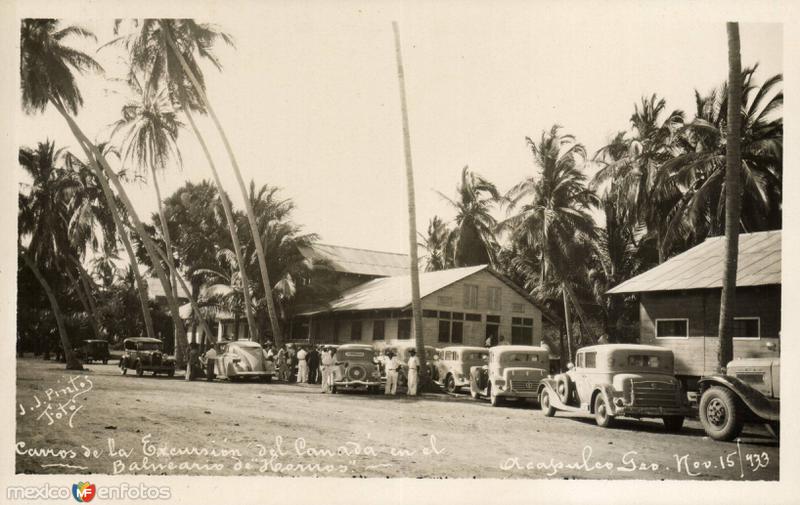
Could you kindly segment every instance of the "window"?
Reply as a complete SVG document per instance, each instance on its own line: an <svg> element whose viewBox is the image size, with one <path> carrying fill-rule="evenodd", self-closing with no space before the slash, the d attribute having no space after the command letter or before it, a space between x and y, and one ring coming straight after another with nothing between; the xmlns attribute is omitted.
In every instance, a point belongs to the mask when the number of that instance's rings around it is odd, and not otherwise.
<svg viewBox="0 0 800 505"><path fill-rule="evenodd" d="M760 317L734 317L733 334L735 339L760 339Z"/></svg>
<svg viewBox="0 0 800 505"><path fill-rule="evenodd" d="M398 319L398 339L411 339L411 319Z"/></svg>
<svg viewBox="0 0 800 505"><path fill-rule="evenodd" d="M486 318L487 323L498 324L500 324L500 316L487 315Z"/></svg>
<svg viewBox="0 0 800 505"><path fill-rule="evenodd" d="M465 313L465 318L467 321L480 322L482 321L482 317L481 314L467 313L466 315Z"/></svg>
<svg viewBox="0 0 800 505"><path fill-rule="evenodd" d="M452 297L448 296L439 296L438 299L438 305L447 306L452 306L453 302Z"/></svg>
<svg viewBox="0 0 800 505"><path fill-rule="evenodd" d="M688 319L656 319L655 324L655 332L656 338L688 338Z"/></svg>
<svg viewBox="0 0 800 505"><path fill-rule="evenodd" d="M512 320L512 339L511 343L514 345L533 345L533 318L522 318L514 317Z"/></svg>
<svg viewBox="0 0 800 505"><path fill-rule="evenodd" d="M450 320L439 320L439 325L438 340L440 342L450 342Z"/></svg>
<svg viewBox="0 0 800 505"><path fill-rule="evenodd" d="M501 288L497 287L489 287L487 290L487 302L489 310L501 310Z"/></svg>
<svg viewBox="0 0 800 505"><path fill-rule="evenodd" d="M436 318L437 316L437 311L433 310L423 310L423 317L428 318Z"/></svg>
<svg viewBox="0 0 800 505"><path fill-rule="evenodd" d="M629 355L627 360L628 366L640 368L660 368L660 360L658 356L648 355Z"/></svg>
<svg viewBox="0 0 800 505"><path fill-rule="evenodd" d="M451 343L463 343L463 322L459 321L453 321L452 324Z"/></svg>
<svg viewBox="0 0 800 505"><path fill-rule="evenodd" d="M457 312L453 312L455 313L452 313L452 319L455 320L459 320L459 321L464 319L464 313Z"/></svg>
<svg viewBox="0 0 800 505"><path fill-rule="evenodd" d="M596 352L586 352L584 356L584 367L587 368L595 368L596 366Z"/></svg>
<svg viewBox="0 0 800 505"><path fill-rule="evenodd" d="M356 341L361 340L362 332L362 321L356 320L351 322L351 328L350 337L352 341Z"/></svg>
<svg viewBox="0 0 800 505"><path fill-rule="evenodd" d="M469 308L478 309L478 286L476 285L464 284L464 307Z"/></svg>
<svg viewBox="0 0 800 505"><path fill-rule="evenodd" d="M576 356L576 364L577 368L583 368L584 366L584 353L578 353Z"/></svg>
<svg viewBox="0 0 800 505"><path fill-rule="evenodd" d="M445 351L443 360L453 360L453 351Z"/></svg>
<svg viewBox="0 0 800 505"><path fill-rule="evenodd" d="M373 340L385 340L385 320L375 320L373 323Z"/></svg>
<svg viewBox="0 0 800 505"><path fill-rule="evenodd" d="M524 313L524 304L519 303L515 303L513 304L512 305L512 312L517 313Z"/></svg>
<svg viewBox="0 0 800 505"><path fill-rule="evenodd" d="M450 320L451 318L451 314L450 312L440 311L438 315L439 318L441 319L445 319Z"/></svg>

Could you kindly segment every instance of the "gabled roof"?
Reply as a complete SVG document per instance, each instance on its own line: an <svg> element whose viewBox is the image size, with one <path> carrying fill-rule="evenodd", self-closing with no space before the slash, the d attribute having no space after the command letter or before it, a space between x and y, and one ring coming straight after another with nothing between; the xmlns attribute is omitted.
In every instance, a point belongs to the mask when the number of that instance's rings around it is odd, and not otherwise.
<svg viewBox="0 0 800 505"><path fill-rule="evenodd" d="M674 257L646 272L630 279L609 290L606 294L614 294L677 290L721 288L725 261L725 243L724 236L707 239L702 243ZM743 234L739 234L739 251L736 286L781 285L781 230Z"/></svg>
<svg viewBox="0 0 800 505"><path fill-rule="evenodd" d="M298 315L311 315L329 312L336 312L392 309L401 310L409 308L411 304L411 289L410 274L377 279L361 284L343 292L338 298L329 303L327 307L307 311ZM490 273L508 285L532 304L542 311L545 316L552 321L559 321L549 311L535 303L529 295L506 277L485 265L479 265L468 267L456 268L432 272L421 272L419 276L420 292L420 297L424 298L448 286L484 270Z"/></svg>
<svg viewBox="0 0 800 505"><path fill-rule="evenodd" d="M410 267L410 260L408 254L393 253L316 243L306 246L298 248L302 255L309 260L325 262L331 269L337 272L384 277L407 274Z"/></svg>

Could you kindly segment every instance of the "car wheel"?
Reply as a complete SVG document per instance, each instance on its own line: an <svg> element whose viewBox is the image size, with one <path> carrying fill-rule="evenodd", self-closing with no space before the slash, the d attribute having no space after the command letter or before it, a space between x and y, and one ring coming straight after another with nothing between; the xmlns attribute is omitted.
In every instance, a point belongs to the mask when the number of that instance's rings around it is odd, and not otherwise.
<svg viewBox="0 0 800 505"><path fill-rule="evenodd" d="M331 393L331 394L335 394L337 393L337 389L335 385L330 387L332 388L330 389Z"/></svg>
<svg viewBox="0 0 800 505"><path fill-rule="evenodd" d="M127 371L127 367L123 367L125 366L121 367L121 373L122 375L126 375Z"/></svg>
<svg viewBox="0 0 800 505"><path fill-rule="evenodd" d="M453 376L452 375L448 375L445 380L445 388L448 393L455 393L456 389L455 381Z"/></svg>
<svg viewBox="0 0 800 505"><path fill-rule="evenodd" d="M138 362L136 366L136 372L137 376L142 377L144 372L143 366L142 366L141 362Z"/></svg>
<svg viewBox="0 0 800 505"><path fill-rule="evenodd" d="M612 426L614 418L610 413L610 410L602 394L598 394L595 403L595 419L598 426L606 428Z"/></svg>
<svg viewBox="0 0 800 505"><path fill-rule="evenodd" d="M707 435L713 439L727 441L732 440L740 434L743 426L743 410L737 397L727 388L715 386L705 391L702 396L699 407L700 420Z"/></svg>
<svg viewBox="0 0 800 505"><path fill-rule="evenodd" d="M168 377L174 377L175 371L176 370L172 369L167 372Z"/></svg>
<svg viewBox="0 0 800 505"><path fill-rule="evenodd" d="M490 403L492 407L496 407L500 404L501 400L494 392L491 383L487 386L488 391L486 392L490 399Z"/></svg>
<svg viewBox="0 0 800 505"><path fill-rule="evenodd" d="M540 407L543 413L547 417L552 417L555 415L556 409L551 405L549 392L545 389L543 389L539 396Z"/></svg>
<svg viewBox="0 0 800 505"><path fill-rule="evenodd" d="M104 365L108 363L108 359L103 359L102 362Z"/></svg>
<svg viewBox="0 0 800 505"><path fill-rule="evenodd" d="M676 433L680 431L683 425L684 421L684 416L664 416L663 419L664 426L666 431L672 433Z"/></svg>

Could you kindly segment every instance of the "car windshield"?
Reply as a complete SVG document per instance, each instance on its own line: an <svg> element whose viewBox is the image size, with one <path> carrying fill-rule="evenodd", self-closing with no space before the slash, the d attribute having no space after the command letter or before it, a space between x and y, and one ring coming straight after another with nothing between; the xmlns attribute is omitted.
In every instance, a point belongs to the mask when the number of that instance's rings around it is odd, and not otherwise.
<svg viewBox="0 0 800 505"><path fill-rule="evenodd" d="M658 368L662 366L662 362L658 356L652 355L643 355L638 354L634 355L629 355L627 359L627 363L629 367L644 368Z"/></svg>
<svg viewBox="0 0 800 505"><path fill-rule="evenodd" d="M480 361L484 360L487 355L486 353L478 352L465 352L463 355L463 361Z"/></svg>
<svg viewBox="0 0 800 505"><path fill-rule="evenodd" d="M520 363L524 362L529 363L539 363L539 355L535 353L521 352L514 352L501 355L501 361L509 363Z"/></svg>
<svg viewBox="0 0 800 505"><path fill-rule="evenodd" d="M161 346L161 344L160 343L152 342L141 342L138 346L139 351L140 350L149 351L160 350Z"/></svg>

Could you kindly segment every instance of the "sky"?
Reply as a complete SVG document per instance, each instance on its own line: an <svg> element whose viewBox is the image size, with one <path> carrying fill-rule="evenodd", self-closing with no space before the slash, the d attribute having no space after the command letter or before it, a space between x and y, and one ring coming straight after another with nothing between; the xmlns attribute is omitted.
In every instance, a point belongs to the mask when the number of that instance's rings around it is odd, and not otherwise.
<svg viewBox="0 0 800 505"><path fill-rule="evenodd" d="M235 37L236 48L218 47L224 71L205 65L208 94L228 134L245 179L281 187L283 196L296 202L295 220L326 243L395 252L408 252L406 192L398 85L391 20L399 20L405 69L417 203L417 227L422 233L433 214L452 221L454 213L437 191L452 196L465 164L497 185L501 193L536 171L524 137L536 137L555 123L576 136L591 155L619 130L628 129L634 103L653 92L666 99L668 109L682 109L692 118L695 88L704 93L724 82L727 75L727 41L724 23L686 17L678 19L650 11L646 17L622 16L618 10L597 11L591 16L563 8L544 14L532 5L508 3L499 7L465 2L453 10L450 3L417 3L413 9L383 4L339 4L338 10L321 5L245 2L232 9L210 9L201 20L215 23ZM96 49L113 38L111 20L65 19L93 30L99 40L75 43L93 54L106 69L105 76L83 76L79 81L86 103L77 120L89 137L105 141L125 99L124 85L111 79L123 77L125 68L120 49ZM758 83L783 70L782 24L741 24L742 65L759 64ZM161 180L163 194L170 194L189 180L212 179L198 143L188 128L179 134L183 168L171 167ZM53 110L42 115L16 118L17 145L32 145L47 138L75 150L76 146L62 119ZM212 123L204 119L199 124L236 206L241 203L229 163ZM133 183L128 190L141 216L156 211L153 186Z"/></svg>

